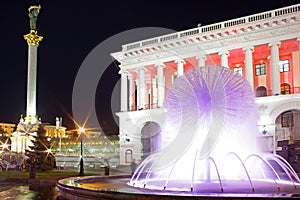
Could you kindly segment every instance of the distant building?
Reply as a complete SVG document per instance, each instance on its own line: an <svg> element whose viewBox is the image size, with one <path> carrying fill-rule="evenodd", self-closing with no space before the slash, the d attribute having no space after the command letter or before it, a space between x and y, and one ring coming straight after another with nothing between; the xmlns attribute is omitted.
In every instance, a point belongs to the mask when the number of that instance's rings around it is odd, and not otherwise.
<svg viewBox="0 0 300 200"><path fill-rule="evenodd" d="M117 114L119 118L120 152L120 164L129 164L133 157L140 161L144 155L155 151L153 144L159 138L160 130L163 125L163 104L166 93L176 77L180 76L190 69L200 66L210 65L227 67L245 77L250 84L256 96L256 101L259 107L260 117L258 129L260 133L259 141L264 147L263 151L276 152L276 141L287 140L291 142L300 140L300 50L300 4L243 17L209 25L202 25L195 28L132 43L122 45L122 51L113 53L113 57L120 62L121 86L121 110Z"/></svg>
<svg viewBox="0 0 300 200"><path fill-rule="evenodd" d="M16 126L15 124L7 123L0 123L0 128L4 131L4 135L0 135L2 136L11 137L12 134Z"/></svg>
<svg viewBox="0 0 300 200"><path fill-rule="evenodd" d="M46 131L46 136L52 138L60 138L58 137L66 138L67 136L66 132L67 128L65 127L60 127L59 130L57 130L55 125L45 125L44 128Z"/></svg>

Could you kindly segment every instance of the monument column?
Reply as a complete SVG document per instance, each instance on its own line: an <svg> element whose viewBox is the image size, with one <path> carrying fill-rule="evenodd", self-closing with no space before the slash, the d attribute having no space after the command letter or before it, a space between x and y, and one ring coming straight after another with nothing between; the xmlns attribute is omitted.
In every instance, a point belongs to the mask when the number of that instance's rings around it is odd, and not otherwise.
<svg viewBox="0 0 300 200"><path fill-rule="evenodd" d="M279 60L279 48L280 42L272 42L274 43L270 43L269 45L271 49L271 66L272 76L271 81L272 79L272 95L276 95L280 94L280 77Z"/></svg>
<svg viewBox="0 0 300 200"><path fill-rule="evenodd" d="M39 13L40 9L40 6L30 6L29 10L30 26L30 33L26 35L24 35L24 39L27 41L28 47L28 64L27 85L27 102L26 113L25 122L32 123L36 123L37 119L36 118L36 91L37 69L37 49L40 41L42 41L43 37L37 35L36 24L37 17Z"/></svg>
<svg viewBox="0 0 300 200"><path fill-rule="evenodd" d="M37 50L39 43L44 38L37 34L36 23L39 12L41 8L40 6L30 6L28 10L29 14L28 15L30 19L30 32L24 36L24 40L25 39L28 45L28 61L27 84L27 95L26 114L25 121L22 115L16 129L16 131L12 134L11 141L11 151L18 153L25 153L26 150L29 149L29 146L32 146L32 140L36 135L40 121L37 119L36 110L36 95L37 73Z"/></svg>

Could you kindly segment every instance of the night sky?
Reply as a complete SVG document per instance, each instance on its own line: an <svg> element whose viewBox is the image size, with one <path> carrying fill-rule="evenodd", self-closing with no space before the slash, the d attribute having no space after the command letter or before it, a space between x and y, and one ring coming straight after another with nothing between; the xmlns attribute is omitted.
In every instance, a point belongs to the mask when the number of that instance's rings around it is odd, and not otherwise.
<svg viewBox="0 0 300 200"><path fill-rule="evenodd" d="M199 23L206 25L275 9L299 3L299 0L263 0L241 1L237 2L228 0L224 1L175 1L102 1L98 0L74 1L68 1L47 0L41 1L10 0L1 2L0 21L1 30L0 34L1 46L0 62L1 68L0 89L1 93L0 116L0 122L17 123L21 114L25 115L26 111L27 44L22 35L29 33L28 6L40 4L42 8L37 20L38 34L44 37L38 48L38 75L37 98L37 112L44 122L53 123L56 116L63 116L63 125L71 129L75 126L67 116L72 114L72 93L74 81L79 68L86 57L97 45L107 38L124 31L141 27L161 27L180 31L196 27ZM113 62L107 68L100 80L96 95L96 112L102 128L116 128L110 107L112 88L119 79L118 68Z"/></svg>

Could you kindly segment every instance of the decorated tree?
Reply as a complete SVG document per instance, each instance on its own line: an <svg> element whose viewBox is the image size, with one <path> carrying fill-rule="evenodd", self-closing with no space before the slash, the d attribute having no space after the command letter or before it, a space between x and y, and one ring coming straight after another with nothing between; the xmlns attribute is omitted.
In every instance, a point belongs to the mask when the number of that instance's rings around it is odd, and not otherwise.
<svg viewBox="0 0 300 200"><path fill-rule="evenodd" d="M54 165L55 159L55 158L51 151L51 144L47 137L46 136L46 130L44 129L44 125L40 124L35 136L32 136L32 146L29 146L30 150L26 150L25 155L29 157L28 158L27 163L28 163L31 170L33 169L37 171L43 171L52 170Z"/></svg>

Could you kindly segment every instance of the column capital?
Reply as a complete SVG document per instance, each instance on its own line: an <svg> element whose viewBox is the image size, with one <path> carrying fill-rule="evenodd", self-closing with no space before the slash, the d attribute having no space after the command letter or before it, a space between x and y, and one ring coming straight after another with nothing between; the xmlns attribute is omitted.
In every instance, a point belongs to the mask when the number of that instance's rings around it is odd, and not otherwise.
<svg viewBox="0 0 300 200"><path fill-rule="evenodd" d="M31 30L29 31L31 32L26 35L24 35L24 38L27 42L28 46L32 45L37 46L38 46L40 41L42 41L43 37L38 35L37 36L37 31L35 30Z"/></svg>
<svg viewBox="0 0 300 200"><path fill-rule="evenodd" d="M185 64L186 63L184 59L176 59L178 60L174 60L174 61L176 64L181 63Z"/></svg>
<svg viewBox="0 0 300 200"><path fill-rule="evenodd" d="M131 73L127 72L128 79L132 79L133 77L133 75Z"/></svg>
<svg viewBox="0 0 300 200"><path fill-rule="evenodd" d="M145 71L145 67L143 66L139 67L136 69L139 71L141 71L141 70Z"/></svg>
<svg viewBox="0 0 300 200"><path fill-rule="evenodd" d="M217 54L220 56L224 55L229 56L230 56L230 55L229 51L221 51Z"/></svg>
<svg viewBox="0 0 300 200"><path fill-rule="evenodd" d="M194 57L199 60L199 59L203 59L206 60L207 58L207 56L205 54L201 55L203 54L196 56Z"/></svg>
<svg viewBox="0 0 300 200"><path fill-rule="evenodd" d="M157 67L163 67L164 69L165 65L164 63L158 63L154 65Z"/></svg>
<svg viewBox="0 0 300 200"><path fill-rule="evenodd" d="M276 42L271 42L267 45L270 47L274 46L275 45L280 46L281 42L279 41L274 41Z"/></svg>
<svg viewBox="0 0 300 200"><path fill-rule="evenodd" d="M254 47L252 46L248 46L246 47L245 47L241 50L245 51L250 50L252 52L254 52Z"/></svg>
<svg viewBox="0 0 300 200"><path fill-rule="evenodd" d="M129 72L126 70L122 69L120 70L119 70L118 74L124 75L122 74L127 74Z"/></svg>

